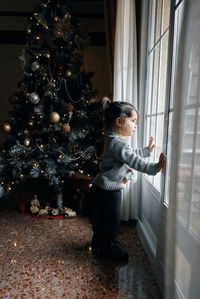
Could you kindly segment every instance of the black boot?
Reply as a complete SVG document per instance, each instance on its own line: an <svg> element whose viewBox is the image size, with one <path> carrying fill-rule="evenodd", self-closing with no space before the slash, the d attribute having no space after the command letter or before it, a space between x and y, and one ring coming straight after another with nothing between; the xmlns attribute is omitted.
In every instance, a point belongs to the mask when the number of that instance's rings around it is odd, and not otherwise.
<svg viewBox="0 0 200 299"><path fill-rule="evenodd" d="M127 262L129 258L128 254L129 253L121 248L120 247L119 242L116 240L114 236L111 236L104 241L101 247L101 256L108 259L112 261L119 262Z"/></svg>

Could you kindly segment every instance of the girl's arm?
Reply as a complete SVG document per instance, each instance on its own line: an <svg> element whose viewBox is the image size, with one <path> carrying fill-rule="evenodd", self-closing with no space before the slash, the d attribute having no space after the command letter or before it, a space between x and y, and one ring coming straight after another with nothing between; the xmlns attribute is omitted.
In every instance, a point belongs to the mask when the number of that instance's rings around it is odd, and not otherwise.
<svg viewBox="0 0 200 299"><path fill-rule="evenodd" d="M149 157L150 155L150 151L148 146L143 148L137 149L133 149L133 151L134 151L136 155L141 156L143 158Z"/></svg>
<svg viewBox="0 0 200 299"><path fill-rule="evenodd" d="M154 141L154 137L152 135L150 138L149 145L143 148L139 149L134 149L134 150L136 154L137 155L138 155L144 158L149 157L151 153L155 147Z"/></svg>
<svg viewBox="0 0 200 299"><path fill-rule="evenodd" d="M136 154L135 150L134 150L128 146L126 142L120 141L119 139L112 143L112 152L116 159L128 165L132 168L138 171L149 174L150 175L154 175L161 170L160 165L160 161L157 163L149 163L143 160L140 156Z"/></svg>

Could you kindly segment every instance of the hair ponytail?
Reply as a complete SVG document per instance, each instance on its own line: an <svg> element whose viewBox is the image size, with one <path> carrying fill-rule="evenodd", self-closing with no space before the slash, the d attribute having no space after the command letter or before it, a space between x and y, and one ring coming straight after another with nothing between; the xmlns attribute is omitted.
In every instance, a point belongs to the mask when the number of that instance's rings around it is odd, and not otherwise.
<svg viewBox="0 0 200 299"><path fill-rule="evenodd" d="M111 100L107 97L103 97L99 102L100 109L102 112L106 112L104 111L110 106L111 102Z"/></svg>

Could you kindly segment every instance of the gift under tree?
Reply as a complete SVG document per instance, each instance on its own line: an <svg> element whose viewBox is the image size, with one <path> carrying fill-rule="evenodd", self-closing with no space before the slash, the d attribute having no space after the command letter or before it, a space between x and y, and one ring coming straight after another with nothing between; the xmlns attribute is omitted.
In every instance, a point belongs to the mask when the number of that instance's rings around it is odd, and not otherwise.
<svg viewBox="0 0 200 299"><path fill-rule="evenodd" d="M0 160L0 197L6 195L15 185L29 177L46 179L57 194L62 193L64 178L76 173L92 178L97 172L97 158L95 149L96 139L98 135L98 126L94 117L96 105L95 93L92 89L91 80L91 73L85 73L82 67L82 49L88 44L88 38L81 33L76 19L62 1L45 0L36 8L31 16L26 22L26 45L20 57L24 73L24 77L18 84L19 89L15 94L10 96L9 100L13 107L3 125L3 129L6 138L1 150Z"/></svg>

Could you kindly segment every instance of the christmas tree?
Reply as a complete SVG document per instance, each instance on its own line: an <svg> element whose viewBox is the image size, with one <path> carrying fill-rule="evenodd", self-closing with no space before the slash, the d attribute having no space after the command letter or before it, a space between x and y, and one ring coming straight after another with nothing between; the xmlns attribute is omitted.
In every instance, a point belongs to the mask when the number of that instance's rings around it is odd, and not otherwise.
<svg viewBox="0 0 200 299"><path fill-rule="evenodd" d="M90 179L97 173L97 153L95 149L96 141L99 131L98 123L94 115L97 105L95 95L90 81L92 74L84 72L82 68L82 49L88 45L88 37L80 32L79 22L61 0L45 0L36 7L31 17L26 22L26 44L20 58L24 73L23 80L18 83L19 90L15 94L10 96L9 101L13 104L13 108L10 112L3 126L6 138L1 150L0 161L0 198L13 189L14 185L28 178L45 178L56 193L62 193L64 178L76 173L86 176Z"/></svg>

